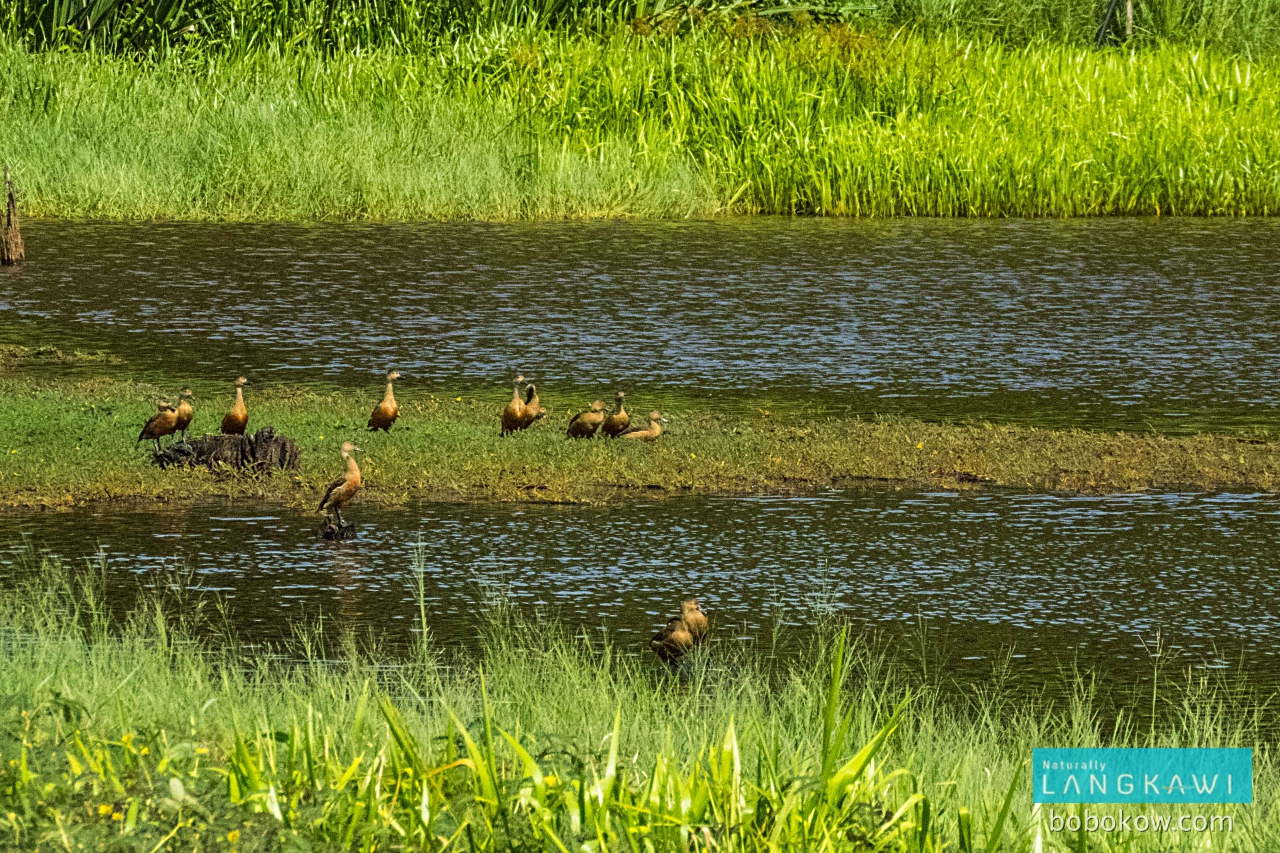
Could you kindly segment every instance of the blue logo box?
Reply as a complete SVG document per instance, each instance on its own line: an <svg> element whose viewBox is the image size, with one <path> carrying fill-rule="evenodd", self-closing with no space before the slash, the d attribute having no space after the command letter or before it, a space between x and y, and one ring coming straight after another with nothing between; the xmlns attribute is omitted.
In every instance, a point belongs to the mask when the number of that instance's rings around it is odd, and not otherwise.
<svg viewBox="0 0 1280 853"><path fill-rule="evenodd" d="M1251 803L1253 798L1252 748L1035 748L1033 752L1033 802L1038 803L1145 804L1150 803Z"/></svg>

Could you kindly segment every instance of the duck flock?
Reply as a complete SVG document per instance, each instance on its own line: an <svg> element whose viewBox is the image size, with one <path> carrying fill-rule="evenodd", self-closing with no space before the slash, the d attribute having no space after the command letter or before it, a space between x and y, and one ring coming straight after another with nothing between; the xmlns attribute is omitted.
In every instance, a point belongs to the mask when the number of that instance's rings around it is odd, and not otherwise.
<svg viewBox="0 0 1280 853"><path fill-rule="evenodd" d="M612 412L601 399L593 401L587 409L574 415L565 433L569 439L591 439L599 434L609 438L654 442L660 437L666 419L659 410L650 412L647 425L633 425L624 404L625 392L617 391ZM688 600L682 603L681 615L672 618L650 641L650 647L661 660L673 665L703 642L708 631L708 619L696 600ZM160 401L157 413L146 422L134 445L154 440L157 453L162 452L162 438L178 436L177 441L186 441L186 432L194 416L193 392L188 388L182 390L176 406L167 401ZM339 528L348 527L340 512L362 488L362 475L353 455L361 450L354 442L345 441L339 451L345 467L343 474L327 486L316 511L331 514ZM521 375L515 378L512 398L501 413L500 436L526 429L547 415L547 409L541 405L536 386ZM368 421L369 431L389 431L398 419L399 407L394 397L393 384L401 375L396 371L387 373L384 397L374 407ZM244 388L250 382L243 375L235 380L235 397L221 424L221 435L245 435L249 413L244 398Z"/></svg>

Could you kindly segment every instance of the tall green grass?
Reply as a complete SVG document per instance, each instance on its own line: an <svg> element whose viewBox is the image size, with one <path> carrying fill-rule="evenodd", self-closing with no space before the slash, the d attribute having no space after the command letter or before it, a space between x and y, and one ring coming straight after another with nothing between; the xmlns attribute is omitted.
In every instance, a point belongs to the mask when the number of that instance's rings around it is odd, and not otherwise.
<svg viewBox="0 0 1280 853"><path fill-rule="evenodd" d="M1055 216L1111 214L1269 215L1280 209L1280 83L1273 65L1201 49L1168 46L1132 53L1040 44L1022 49L944 37L876 37L839 25L776 26L752 17L675 34L614 29L599 37L518 28L448 41L425 53L344 54L253 52L236 58L174 55L144 63L84 53L32 53L12 43L0 48L0 157L13 163L27 213L34 216L217 219L508 219L619 216L706 216L736 212L838 215Z"/></svg>
<svg viewBox="0 0 1280 853"><path fill-rule="evenodd" d="M1267 706L1192 679L1179 689L1161 680L1149 721L1104 713L1085 678L1074 677L1074 697L1061 704L1014 698L1000 683L962 689L824 624L808 654L788 665L721 638L675 674L628 648L579 638L494 605L478 658L447 654L430 641L431 614L424 604L422 646L397 659L301 630L288 658L196 636L222 619L214 601L201 612L194 591L158 577L136 611L121 621L109 616L100 574L46 561L0 594L0 839L18 849L229 849L605 851L968 851L1086 850L1077 836L1054 837L1030 802L1027 765L1031 747L1053 745L1255 746L1255 806L1196 809L1233 817L1231 833L1097 834L1083 840L1090 850L1272 850L1280 839L1274 756L1265 727Z"/></svg>
<svg viewBox="0 0 1280 853"><path fill-rule="evenodd" d="M751 13L777 17L797 13L884 31L904 27L921 32L995 38L1017 45L1046 41L1084 46L1092 43L1109 0L703 0L290 0L276 3L251 0L11 0L0 13L0 35L21 40L32 47L84 47L148 55L173 49L223 53L268 48L283 50L299 47L343 51L386 49L417 51L432 49L441 39L513 26L595 32L636 19L658 19L676 25L709 13ZM1248 52L1273 52L1280 44L1280 0L1135 0L1134 43L1148 45L1171 41Z"/></svg>

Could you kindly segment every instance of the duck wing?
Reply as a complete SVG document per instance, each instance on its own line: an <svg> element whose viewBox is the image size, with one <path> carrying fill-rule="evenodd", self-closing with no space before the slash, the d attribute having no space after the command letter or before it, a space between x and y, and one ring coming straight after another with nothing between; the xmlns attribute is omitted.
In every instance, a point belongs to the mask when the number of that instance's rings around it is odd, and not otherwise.
<svg viewBox="0 0 1280 853"><path fill-rule="evenodd" d="M335 490L345 483L346 480L345 475L338 478L329 484L317 508L317 511L323 509Z"/></svg>
<svg viewBox="0 0 1280 853"><path fill-rule="evenodd" d="M157 429L163 413L159 413L152 416L148 420L141 431L137 440L135 446L143 440L154 438Z"/></svg>

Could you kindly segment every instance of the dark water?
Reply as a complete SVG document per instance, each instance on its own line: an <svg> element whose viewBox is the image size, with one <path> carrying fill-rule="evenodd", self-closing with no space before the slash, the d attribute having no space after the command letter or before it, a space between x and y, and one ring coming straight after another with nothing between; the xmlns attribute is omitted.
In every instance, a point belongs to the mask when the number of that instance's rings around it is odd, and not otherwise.
<svg viewBox="0 0 1280 853"><path fill-rule="evenodd" d="M703 599L719 642L772 644L773 625L781 624L783 643L801 640L822 612L837 613L895 644L912 643L924 616L927 634L957 674L983 677L1012 649L1014 669L1035 684L1061 683L1060 673L1076 662L1122 684L1148 679L1157 642L1166 649L1165 663L1244 671L1262 688L1280 687L1280 658L1274 645L1280 622L1275 580L1280 549L1280 496L1167 494L1076 497L999 492L933 493L875 490L797 497L669 500L614 507L425 504L401 511L353 510L362 532L354 543L325 543L315 539L315 516L263 506L208 506L177 509L8 515L5 530L24 535L0 549L0 583L27 547L45 548L77 561L105 548L112 577L191 570L202 587L231 599L237 628L248 640L280 640L300 616L324 615L330 626L369 627L393 643L407 638L417 625L413 568L415 549L423 559L431 630L440 643L473 643L486 596L502 595L530 613L539 610L591 631L604 630L634 652L686 595Z"/></svg>
<svg viewBox="0 0 1280 853"><path fill-rule="evenodd" d="M128 371L225 381L242 372L261 383L368 383L393 364L407 374L404 391L505 386L515 370L534 376L544 390L632 388L698 390L724 397L747 389L863 411L945 418L981 417L1094 427L1178 430L1275 427L1280 403L1280 223L1265 220L899 221L881 223L770 219L711 223L367 226L257 226L28 223L28 265L20 275L0 275L0 340L108 349L126 358Z"/></svg>

